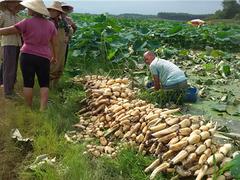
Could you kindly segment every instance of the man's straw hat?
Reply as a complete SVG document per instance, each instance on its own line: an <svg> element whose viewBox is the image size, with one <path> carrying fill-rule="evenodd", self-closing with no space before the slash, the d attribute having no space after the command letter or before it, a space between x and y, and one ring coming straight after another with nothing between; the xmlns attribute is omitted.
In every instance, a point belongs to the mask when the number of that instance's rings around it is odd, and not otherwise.
<svg viewBox="0 0 240 180"><path fill-rule="evenodd" d="M31 9L31 10L43 15L47 16L51 16L50 15L43 1L41 0L24 0L24 1L20 3L20 4L29 9Z"/></svg>
<svg viewBox="0 0 240 180"><path fill-rule="evenodd" d="M20 2L19 3L23 0L0 0L0 10L2 10L6 9L6 3L16 2Z"/></svg>
<svg viewBox="0 0 240 180"><path fill-rule="evenodd" d="M73 12L74 7L66 3L62 2L62 6L63 10L67 13L69 13ZM65 9L66 9L66 10L65 11Z"/></svg>
<svg viewBox="0 0 240 180"><path fill-rule="evenodd" d="M23 0L0 0L0 3L6 2L4 3L11 2L21 2Z"/></svg>
<svg viewBox="0 0 240 180"><path fill-rule="evenodd" d="M56 10L62 13L65 13L62 8L62 3L58 1L54 1L52 5L46 9L50 10L52 9L55 10Z"/></svg>

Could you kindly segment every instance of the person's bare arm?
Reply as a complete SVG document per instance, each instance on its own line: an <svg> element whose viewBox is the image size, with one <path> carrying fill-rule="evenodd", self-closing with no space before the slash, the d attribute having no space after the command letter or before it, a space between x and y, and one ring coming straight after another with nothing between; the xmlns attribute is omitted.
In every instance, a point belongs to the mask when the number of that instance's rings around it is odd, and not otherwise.
<svg viewBox="0 0 240 180"><path fill-rule="evenodd" d="M57 51L58 47L57 39L56 34L55 37L54 35L50 41L52 53L53 56L52 61L54 63L56 63L58 59Z"/></svg>
<svg viewBox="0 0 240 180"><path fill-rule="evenodd" d="M153 75L154 85L155 90L159 90L161 87L160 81L158 76L157 75Z"/></svg>
<svg viewBox="0 0 240 180"><path fill-rule="evenodd" d="M19 32L17 28L13 26L9 26L11 27L0 28L0 35L5 35L18 34Z"/></svg>

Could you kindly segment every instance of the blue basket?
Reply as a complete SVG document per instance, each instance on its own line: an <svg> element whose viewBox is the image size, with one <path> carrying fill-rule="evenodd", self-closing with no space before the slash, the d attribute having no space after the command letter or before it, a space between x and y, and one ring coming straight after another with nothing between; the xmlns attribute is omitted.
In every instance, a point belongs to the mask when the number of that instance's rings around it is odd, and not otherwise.
<svg viewBox="0 0 240 180"><path fill-rule="evenodd" d="M197 101L198 93L198 91L196 87L189 87L186 91L184 97L183 98L184 102L193 102L193 103Z"/></svg>
<svg viewBox="0 0 240 180"><path fill-rule="evenodd" d="M148 89L154 87L154 82L152 80L150 83L149 81L146 85L146 89L147 87Z"/></svg>

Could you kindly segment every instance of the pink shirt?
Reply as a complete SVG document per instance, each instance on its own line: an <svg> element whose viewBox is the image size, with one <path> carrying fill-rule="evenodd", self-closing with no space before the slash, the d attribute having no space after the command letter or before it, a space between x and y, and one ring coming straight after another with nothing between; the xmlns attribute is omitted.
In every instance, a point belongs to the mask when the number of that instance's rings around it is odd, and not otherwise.
<svg viewBox="0 0 240 180"><path fill-rule="evenodd" d="M56 35L57 31L54 24L50 21L46 19L35 17L33 17L29 19L25 19L16 24L15 26L21 33L22 34L24 43L21 49L21 52L35 55L49 59L51 59L52 55L51 49L50 46L50 41L54 35Z"/></svg>

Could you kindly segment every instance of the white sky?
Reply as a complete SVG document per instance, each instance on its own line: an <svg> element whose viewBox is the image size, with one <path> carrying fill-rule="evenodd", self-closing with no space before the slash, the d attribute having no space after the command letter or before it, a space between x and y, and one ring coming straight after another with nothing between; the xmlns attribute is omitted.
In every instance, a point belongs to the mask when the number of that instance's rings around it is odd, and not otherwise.
<svg viewBox="0 0 240 180"><path fill-rule="evenodd" d="M91 13L96 14L105 13L116 14L114 15L125 13L133 13L144 14L155 15L159 12L181 12L195 14L204 14L213 13L217 10L222 9L222 0L148 0L150 1L144 0L90 0L61 0L75 7L75 12L86 13ZM48 6L53 1L44 0Z"/></svg>

